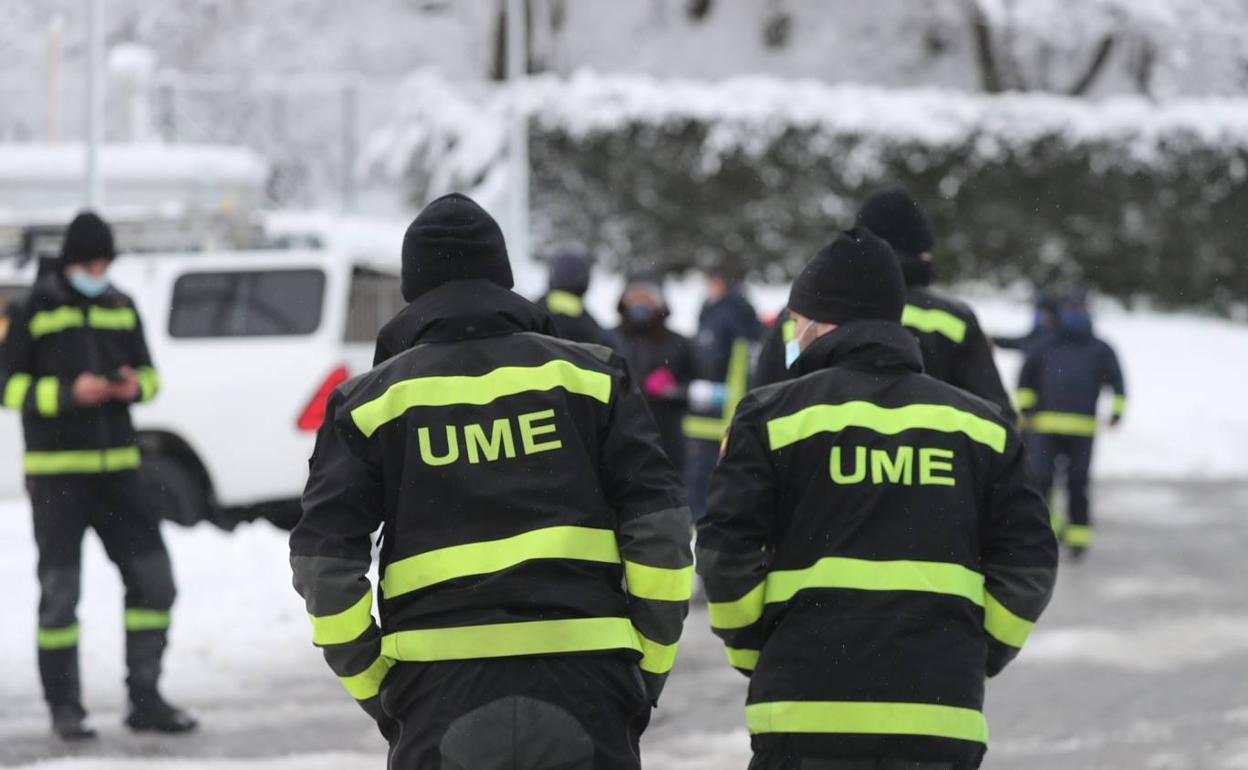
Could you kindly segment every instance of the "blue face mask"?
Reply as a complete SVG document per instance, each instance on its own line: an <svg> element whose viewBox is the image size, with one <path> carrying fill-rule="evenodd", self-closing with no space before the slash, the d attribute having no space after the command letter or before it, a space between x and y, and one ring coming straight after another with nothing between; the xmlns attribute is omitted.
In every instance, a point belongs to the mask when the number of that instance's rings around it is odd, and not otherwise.
<svg viewBox="0 0 1248 770"><path fill-rule="evenodd" d="M99 297L107 291L110 286L109 278L105 274L97 277L85 272L74 272L68 275L69 281L73 288L86 297L93 298Z"/></svg>
<svg viewBox="0 0 1248 770"><path fill-rule="evenodd" d="M786 343L785 348L785 362L786 368L791 369L799 358L801 353L800 345L797 338Z"/></svg>

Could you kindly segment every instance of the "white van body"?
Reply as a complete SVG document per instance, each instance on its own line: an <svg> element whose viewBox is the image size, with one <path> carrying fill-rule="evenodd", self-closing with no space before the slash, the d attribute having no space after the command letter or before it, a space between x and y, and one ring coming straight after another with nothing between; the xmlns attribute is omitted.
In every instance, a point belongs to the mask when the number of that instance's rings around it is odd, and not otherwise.
<svg viewBox="0 0 1248 770"><path fill-rule="evenodd" d="M315 433L311 425L299 426L302 415L335 372L338 380L370 369L376 332L401 306L397 266L319 250L261 250L245 252L147 254L119 257L110 274L115 284L137 302L151 354L162 379L161 392L154 402L132 408L147 466L153 464L163 476L179 475L168 471L171 461L199 483L207 507L213 511L250 509L295 501L302 492ZM22 443L19 416L7 411L0 415L0 495L19 492ZM34 267L8 269L0 263L0 291L33 283Z"/></svg>

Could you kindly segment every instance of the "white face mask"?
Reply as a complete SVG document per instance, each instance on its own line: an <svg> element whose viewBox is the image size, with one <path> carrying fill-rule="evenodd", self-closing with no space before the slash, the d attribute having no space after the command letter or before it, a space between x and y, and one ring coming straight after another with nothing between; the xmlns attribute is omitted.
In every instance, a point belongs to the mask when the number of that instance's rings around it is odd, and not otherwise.
<svg viewBox="0 0 1248 770"><path fill-rule="evenodd" d="M785 346L785 358L786 368L791 369L795 364L802 352L801 345L802 340L810 329L815 327L813 322L808 324L804 330L799 334L795 335L793 339L787 342Z"/></svg>

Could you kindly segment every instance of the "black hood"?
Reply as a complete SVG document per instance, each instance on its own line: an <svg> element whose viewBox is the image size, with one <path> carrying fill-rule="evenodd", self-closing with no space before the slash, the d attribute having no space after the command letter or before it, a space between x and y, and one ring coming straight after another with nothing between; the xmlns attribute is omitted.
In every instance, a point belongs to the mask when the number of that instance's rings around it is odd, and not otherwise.
<svg viewBox="0 0 1248 770"><path fill-rule="evenodd" d="M521 332L534 332L556 336L554 321L546 310L519 295L488 280L463 280L446 283L419 296L382 328L378 335L374 366L378 365L392 357L419 344L483 338Z"/></svg>
<svg viewBox="0 0 1248 770"><path fill-rule="evenodd" d="M923 371L922 357L918 343L914 336L896 321L862 320L846 323L815 341L801 354L795 365L801 375L836 366L884 370L908 369L918 373Z"/></svg>

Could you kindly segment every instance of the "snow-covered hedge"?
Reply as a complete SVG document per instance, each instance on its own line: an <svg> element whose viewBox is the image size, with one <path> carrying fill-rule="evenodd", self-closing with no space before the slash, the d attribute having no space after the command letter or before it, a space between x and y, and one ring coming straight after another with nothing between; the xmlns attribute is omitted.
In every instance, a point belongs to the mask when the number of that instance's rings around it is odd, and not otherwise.
<svg viewBox="0 0 1248 770"><path fill-rule="evenodd" d="M940 230L939 267L945 276L1003 282L1081 280L1119 297L1147 296L1164 305L1197 305L1223 310L1248 297L1248 115L1248 100L1183 101L1157 105L1133 98L1094 102L1039 95L988 96L938 91L900 91L759 79L737 79L714 83L584 75L567 80L537 78L518 99L504 92L464 94L433 76L420 75L406 84L395 120L371 139L369 154L375 170L402 178L414 203L450 188L497 192L504 166L503 118L518 101L530 117L535 245L583 242L620 267L707 265L723 258L768 279L791 273L839 227L847 226L862 195L883 184L903 183L927 204Z"/></svg>

